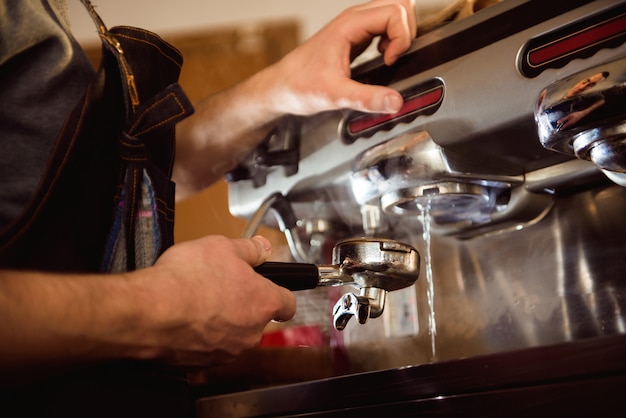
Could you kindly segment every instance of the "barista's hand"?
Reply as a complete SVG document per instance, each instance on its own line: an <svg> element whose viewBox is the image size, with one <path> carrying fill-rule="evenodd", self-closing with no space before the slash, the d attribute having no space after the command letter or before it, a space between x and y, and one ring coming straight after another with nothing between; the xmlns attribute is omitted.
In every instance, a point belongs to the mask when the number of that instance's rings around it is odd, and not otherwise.
<svg viewBox="0 0 626 418"><path fill-rule="evenodd" d="M209 236L198 240L175 245L163 254L153 268L153 279L151 284L155 298L155 307L158 311L156 335L160 340L159 357L175 364L192 366L220 362L255 346L259 343L265 326L272 320L289 320L295 313L296 304L294 295L286 289L278 286L254 272L253 267L263 262L271 253L270 241L261 237L250 239L230 239L218 236Z"/></svg>
<svg viewBox="0 0 626 418"><path fill-rule="evenodd" d="M380 86L365 86L350 79L351 71L350 62L367 47L375 36L381 36L378 46L386 64L391 65L408 49L416 33L416 18L413 0L376 0L371 2L349 8L339 15L316 34L285 57L278 63L268 69L270 86L274 86L274 90L269 97L274 100L272 104L285 113L306 115L328 110L343 108L349 108L367 112L393 113L398 111L402 105L402 96L392 89Z"/></svg>
<svg viewBox="0 0 626 418"><path fill-rule="evenodd" d="M0 386L37 377L39 373L60 370L64 367L120 359L150 359L180 366L201 366L223 361L259 343L265 325L273 319L286 320L295 314L295 298L291 293L254 272L252 267L264 261L270 253L270 244L265 238L241 239L211 236L175 245L166 251L153 267L122 274L71 274L0 270L0 371Z"/></svg>
<svg viewBox="0 0 626 418"><path fill-rule="evenodd" d="M177 126L177 155L173 173L178 200L203 190L233 168L265 137L275 121L286 114L309 115L324 111L348 108L368 112L396 113L401 108L403 101L400 93L388 87L362 84L351 79L351 60L363 50L377 36L382 37L378 47L384 54L385 63L391 64L408 49L416 32L416 20L413 0L376 0L346 10L308 40L279 61L229 89L207 98L196 104L196 112Z"/></svg>

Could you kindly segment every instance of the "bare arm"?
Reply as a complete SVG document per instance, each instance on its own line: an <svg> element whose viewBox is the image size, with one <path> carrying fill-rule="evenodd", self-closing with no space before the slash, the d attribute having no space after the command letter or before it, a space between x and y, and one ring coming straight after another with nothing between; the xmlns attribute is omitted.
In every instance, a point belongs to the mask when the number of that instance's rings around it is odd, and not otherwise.
<svg viewBox="0 0 626 418"><path fill-rule="evenodd" d="M0 385L12 384L17 376L28 379L44 370L60 371L68 367L116 359L148 359L176 365L195 366L220 362L258 344L265 326L273 319L288 320L295 312L295 298L291 292L256 274L251 266L261 263L270 253L268 241L262 238L232 240L214 236L177 245L166 251L153 268L117 275L68 275L30 272L0 271Z"/></svg>
<svg viewBox="0 0 626 418"><path fill-rule="evenodd" d="M387 64L392 64L409 47L416 30L416 25L413 0L376 0L346 10L315 35L278 62L230 89L205 99L196 105L196 113L177 127L177 158L174 170L174 179L177 184L177 198L184 198L205 188L231 169L263 139L276 119L286 114L308 115L327 110L350 108L362 111L392 113L398 111L402 104L402 98L398 92L386 87L360 84L350 79L350 62L378 35L382 35L379 46Z"/></svg>

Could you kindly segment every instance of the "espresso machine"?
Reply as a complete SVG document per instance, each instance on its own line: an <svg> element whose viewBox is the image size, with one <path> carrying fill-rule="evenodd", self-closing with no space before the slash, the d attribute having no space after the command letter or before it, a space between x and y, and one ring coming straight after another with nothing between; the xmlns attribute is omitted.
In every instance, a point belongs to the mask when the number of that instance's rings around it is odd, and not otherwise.
<svg viewBox="0 0 626 418"><path fill-rule="evenodd" d="M265 140L228 178L230 212L250 220L249 236L261 223L284 231L295 265L314 265L308 287L327 286L341 289L328 313L334 327L332 335L344 344L352 363L351 373L327 379L202 398L198 401L198 416L432 416L529 416L618 416L626 410L626 165L626 1L604 0L504 0L461 20L449 23L418 37L404 56L389 68L377 57L354 68L353 78L364 83L388 85L402 93L406 103L396 115L366 114L345 110L304 117L285 117ZM358 259L368 266L348 271L341 280L323 280L325 269L340 270ZM345 253L346 244L351 252L365 245L386 263L365 263L368 256ZM377 280L359 280L363 270L376 272ZM399 263L405 266L400 278L393 274Z"/></svg>

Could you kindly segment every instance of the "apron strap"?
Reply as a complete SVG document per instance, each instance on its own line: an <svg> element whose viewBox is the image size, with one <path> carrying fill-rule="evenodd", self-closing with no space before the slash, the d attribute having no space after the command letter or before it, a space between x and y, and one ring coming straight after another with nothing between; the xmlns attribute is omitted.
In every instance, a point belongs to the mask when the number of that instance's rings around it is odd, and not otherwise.
<svg viewBox="0 0 626 418"><path fill-rule="evenodd" d="M0 238L0 266L7 268L39 269L47 271L86 272L133 270L151 265L164 250L174 243L174 185L170 179L174 160L176 123L192 113L193 107L177 82L183 62L180 52L155 34L142 29L127 27L107 28L88 0L81 0L94 21L102 42L102 54L100 66L85 95L68 116L63 129L59 135L38 189L22 215Z"/></svg>

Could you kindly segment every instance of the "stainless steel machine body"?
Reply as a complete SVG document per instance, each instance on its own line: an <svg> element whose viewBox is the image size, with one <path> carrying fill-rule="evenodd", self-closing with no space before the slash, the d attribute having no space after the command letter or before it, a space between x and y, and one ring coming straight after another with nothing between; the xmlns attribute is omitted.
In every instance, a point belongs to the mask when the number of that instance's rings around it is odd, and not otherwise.
<svg viewBox="0 0 626 418"><path fill-rule="evenodd" d="M287 199L297 220L290 232L304 242L322 237L329 244L353 236L384 237L412 244L420 253L433 255L421 267L432 270L432 289L423 278L416 284L420 334L406 339L383 339L367 346L376 356L363 355L363 371L518 350L626 332L626 189L608 179L598 161L588 161L590 142L585 139L578 152L567 152L567 146L548 146L540 136L545 111L564 85L608 67L614 84L626 77L626 1L553 0L546 2L527 0L505 0L474 15L419 37L405 56L390 69L377 59L355 68L353 78L365 82L390 85L403 93L407 104L397 116L363 115L347 111L331 112L310 117L285 119L268 139L230 178L229 195L231 213L248 219L269 198L278 193ZM609 125L605 119L597 116L594 127L571 131L573 145L580 134ZM619 139L608 151L620 165L625 151ZM425 217L431 232L429 247L423 237ZM327 261L313 254L307 262L322 263ZM436 339L429 321L436 316ZM430 290L433 304L425 303ZM266 224L277 226L268 216ZM614 129L624 129L620 120Z"/></svg>
<svg viewBox="0 0 626 418"><path fill-rule="evenodd" d="M419 324L408 333L387 333L388 321L372 320L361 326L354 321L341 333L332 333L331 347L345 349L350 366L333 378L199 398L198 417L317 416L321 417L406 416L588 416L621 417L626 406L626 263L626 189L624 185L626 136L623 88L626 77L626 0L505 0L419 37L397 64L389 68L376 59L354 69L355 80L392 86L403 93L406 105L398 115L366 115L345 111L282 120L274 133L230 177L230 208L234 214L284 229L295 261L324 264L336 242L353 237L385 238L410 244L422 255L420 278L412 288L414 298L394 298L407 289L389 292L384 314L395 311L401 320L414 318ZM257 219L258 208L272 208L277 216ZM415 300L417 316L410 312Z"/></svg>

